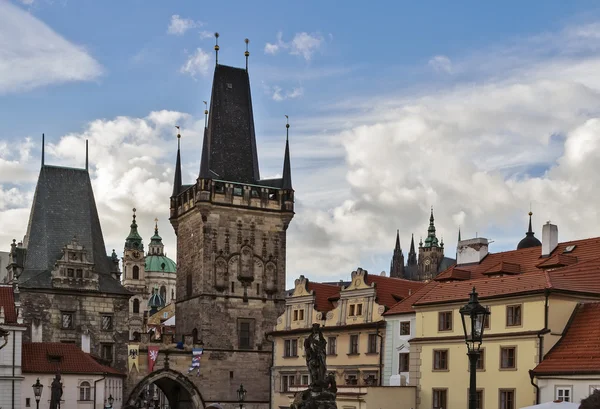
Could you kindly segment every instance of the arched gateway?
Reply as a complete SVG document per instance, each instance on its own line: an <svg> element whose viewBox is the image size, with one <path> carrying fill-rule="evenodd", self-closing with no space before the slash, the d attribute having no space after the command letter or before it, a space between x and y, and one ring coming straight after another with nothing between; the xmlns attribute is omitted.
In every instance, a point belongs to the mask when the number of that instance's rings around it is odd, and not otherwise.
<svg viewBox="0 0 600 409"><path fill-rule="evenodd" d="M205 405L200 393L194 384L188 380L186 376L176 371L166 368L154 371L141 380L134 388L129 395L124 409L137 409L144 393L148 386L154 384L164 393L169 402L170 409L204 409Z"/></svg>

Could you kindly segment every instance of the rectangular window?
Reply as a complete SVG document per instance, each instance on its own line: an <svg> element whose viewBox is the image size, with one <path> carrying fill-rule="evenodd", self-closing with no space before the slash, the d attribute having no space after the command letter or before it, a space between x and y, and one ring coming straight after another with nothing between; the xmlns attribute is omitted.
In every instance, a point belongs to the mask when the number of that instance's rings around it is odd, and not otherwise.
<svg viewBox="0 0 600 409"><path fill-rule="evenodd" d="M302 375L301 378L301 385L305 386L309 385L309 375Z"/></svg>
<svg viewBox="0 0 600 409"><path fill-rule="evenodd" d="M357 316L361 316L362 314L362 310L363 304L357 304L356 307L356 314Z"/></svg>
<svg viewBox="0 0 600 409"><path fill-rule="evenodd" d="M346 385L357 385L358 383L358 378L356 374L349 374L345 376Z"/></svg>
<svg viewBox="0 0 600 409"><path fill-rule="evenodd" d="M282 375L282 392L286 392L290 390L290 387L295 385L295 375Z"/></svg>
<svg viewBox="0 0 600 409"><path fill-rule="evenodd" d="M452 311L446 311L444 312L439 312L438 317L438 331L451 331L452 329Z"/></svg>
<svg viewBox="0 0 600 409"><path fill-rule="evenodd" d="M516 369L516 347L501 347L500 350L501 355L500 358L500 369Z"/></svg>
<svg viewBox="0 0 600 409"><path fill-rule="evenodd" d="M299 320L302 321L304 320L304 311L303 309L298 311Z"/></svg>
<svg viewBox="0 0 600 409"><path fill-rule="evenodd" d="M434 350L433 352L434 354L433 370L447 370L448 368L448 350Z"/></svg>
<svg viewBox="0 0 600 409"><path fill-rule="evenodd" d="M68 268L67 271L67 276L70 277L74 277L74 269L72 268Z"/></svg>
<svg viewBox="0 0 600 409"><path fill-rule="evenodd" d="M62 312L61 315L61 325L62 329L72 329L74 328L74 324L73 320L74 316L74 313L70 312Z"/></svg>
<svg viewBox="0 0 600 409"><path fill-rule="evenodd" d="M298 310L294 310L293 313L293 321L298 321Z"/></svg>
<svg viewBox="0 0 600 409"><path fill-rule="evenodd" d="M447 409L447 390L445 389L433 389L433 409Z"/></svg>
<svg viewBox="0 0 600 409"><path fill-rule="evenodd" d="M368 353L375 354L373 353L377 353L377 334L369 334L368 337Z"/></svg>
<svg viewBox="0 0 600 409"><path fill-rule="evenodd" d="M567 402L572 402L572 386L556 386L555 400Z"/></svg>
<svg viewBox="0 0 600 409"><path fill-rule="evenodd" d="M399 373L404 372L408 372L409 370L409 353L399 353L399 367L398 371Z"/></svg>
<svg viewBox="0 0 600 409"><path fill-rule="evenodd" d="M104 331L109 331L113 329L113 317L114 316L105 314L101 316L101 329Z"/></svg>
<svg viewBox="0 0 600 409"><path fill-rule="evenodd" d="M522 321L522 309L521 305L510 305L506 307L506 326L520 326Z"/></svg>
<svg viewBox="0 0 600 409"><path fill-rule="evenodd" d="M483 409L483 391L482 389L478 389L476 392L476 400L475 409ZM470 397L469 395L470 391L471 390L467 389L467 401L468 403Z"/></svg>
<svg viewBox="0 0 600 409"><path fill-rule="evenodd" d="M112 363L113 359L113 344L101 344L101 358Z"/></svg>
<svg viewBox="0 0 600 409"><path fill-rule="evenodd" d="M485 329L489 329L490 327L490 314L486 314L484 318L484 327ZM488 306L488 310L489 312L489 308Z"/></svg>
<svg viewBox="0 0 600 409"><path fill-rule="evenodd" d="M284 357L297 357L297 339L289 339L284 341Z"/></svg>
<svg viewBox="0 0 600 409"><path fill-rule="evenodd" d="M335 337L329 337L327 342L328 350L328 355L336 355L337 353L337 338Z"/></svg>
<svg viewBox="0 0 600 409"><path fill-rule="evenodd" d="M349 353L350 355L354 355L359 354L359 335L355 334L351 335L350 336L350 346Z"/></svg>
<svg viewBox="0 0 600 409"><path fill-rule="evenodd" d="M478 359L476 363L476 369L479 370L484 370L485 368L485 350L483 349L481 349L479 353L479 355Z"/></svg>
<svg viewBox="0 0 600 409"><path fill-rule="evenodd" d="M31 400L30 398L26 398L26 407L31 407Z"/></svg>
<svg viewBox="0 0 600 409"><path fill-rule="evenodd" d="M249 319L246 318L242 319L238 319L238 345L239 349L253 349L254 323L254 319Z"/></svg>
<svg viewBox="0 0 600 409"><path fill-rule="evenodd" d="M410 335L410 321L403 321L405 322L400 322L400 335L402 336L406 336Z"/></svg>
<svg viewBox="0 0 600 409"><path fill-rule="evenodd" d="M499 409L515 409L515 393L514 389L508 390L502 390L502 388L499 392Z"/></svg>
<svg viewBox="0 0 600 409"><path fill-rule="evenodd" d="M349 307L349 314L347 315L351 316L355 316L355 305L353 304L352 303Z"/></svg>

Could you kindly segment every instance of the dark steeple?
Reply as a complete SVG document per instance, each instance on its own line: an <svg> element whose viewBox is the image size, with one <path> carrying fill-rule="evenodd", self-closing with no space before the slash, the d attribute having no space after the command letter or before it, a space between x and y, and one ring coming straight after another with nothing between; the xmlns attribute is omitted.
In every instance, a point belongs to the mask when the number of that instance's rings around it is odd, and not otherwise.
<svg viewBox="0 0 600 409"><path fill-rule="evenodd" d="M529 215L529 225L527 233L526 232L526 237L521 240L518 244L517 249L521 249L540 246L543 244L534 236L534 232L532 230L532 214L533 214L530 210Z"/></svg>
<svg viewBox="0 0 600 409"><path fill-rule="evenodd" d="M138 232L137 228L136 217L135 213L137 209L133 208L133 217L132 222L130 226L130 232L126 240L125 245L125 249L131 249L141 251L143 251L142 239Z"/></svg>
<svg viewBox="0 0 600 409"><path fill-rule="evenodd" d="M414 235L413 233L411 236L411 242L410 249L408 255L407 265L410 266L416 266L417 264L417 254L415 250Z"/></svg>
<svg viewBox="0 0 600 409"><path fill-rule="evenodd" d="M260 180L252 106L249 77L247 70L218 64L215 68L210 106L207 132L205 134L203 149L202 170L209 170L212 178L241 183L255 183ZM201 172L201 177L206 177L206 172Z"/></svg>
<svg viewBox="0 0 600 409"><path fill-rule="evenodd" d="M283 170L282 185L282 189L288 190L292 190L291 169L289 147L289 118L286 124L286 144L285 149ZM288 118L287 114L285 118Z"/></svg>
<svg viewBox="0 0 600 409"><path fill-rule="evenodd" d="M458 242L462 241L461 240L461 232L460 227L459 225L458 234Z"/></svg>
<svg viewBox="0 0 600 409"><path fill-rule="evenodd" d="M180 140L181 136L179 130L179 126L175 126L178 130L177 137L177 141L178 145L176 161L172 196L176 196L180 193L182 184L181 164L180 149Z"/></svg>
<svg viewBox="0 0 600 409"><path fill-rule="evenodd" d="M424 247L438 247L438 240L436 236L436 231L434 223L433 207L431 208L430 223L428 229L428 235L425 241Z"/></svg>
<svg viewBox="0 0 600 409"><path fill-rule="evenodd" d="M44 166L45 156L45 136L43 132L42 137L42 142L41 159L41 164L42 168Z"/></svg>
<svg viewBox="0 0 600 409"><path fill-rule="evenodd" d="M399 231L397 230L396 242L391 262L390 271L390 277L404 278L404 258L400 244Z"/></svg>

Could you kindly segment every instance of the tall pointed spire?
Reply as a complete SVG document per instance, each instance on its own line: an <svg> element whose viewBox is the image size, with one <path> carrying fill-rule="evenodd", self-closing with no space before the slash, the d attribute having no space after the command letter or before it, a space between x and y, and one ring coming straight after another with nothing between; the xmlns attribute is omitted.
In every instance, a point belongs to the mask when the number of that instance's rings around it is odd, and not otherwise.
<svg viewBox="0 0 600 409"><path fill-rule="evenodd" d="M248 61L250 53L249 54L248 48L249 40L247 37L245 40L246 48L246 50L244 54L245 55L246 65L246 71L248 71Z"/></svg>
<svg viewBox="0 0 600 409"><path fill-rule="evenodd" d="M136 208L133 208L132 222L130 226L130 232L126 240L125 245L125 249L134 249L139 251L143 251L142 238L139 234L137 229L136 214Z"/></svg>
<svg viewBox="0 0 600 409"><path fill-rule="evenodd" d="M286 144L285 149L283 170L282 185L282 189L287 190L292 190L291 169L289 147L289 119L288 115L285 115L286 119Z"/></svg>
<svg viewBox="0 0 600 409"><path fill-rule="evenodd" d="M85 146L86 150L85 157L85 168L87 172L88 170L88 141L86 138Z"/></svg>
<svg viewBox="0 0 600 409"><path fill-rule="evenodd" d="M41 159L41 165L43 168L45 160L44 154L45 156L45 136L43 132L42 137L42 142Z"/></svg>
<svg viewBox="0 0 600 409"><path fill-rule="evenodd" d="M397 234L396 239L395 249L401 250L399 234L399 230L397 230Z"/></svg>
<svg viewBox="0 0 600 409"><path fill-rule="evenodd" d="M533 214L530 210L529 214L529 221L528 230L526 233L526 237L521 240L518 244L517 249L520 249L532 247L541 246L542 244L534 235L532 228L532 216Z"/></svg>
<svg viewBox="0 0 600 409"><path fill-rule="evenodd" d="M180 149L180 141L181 137L180 132L180 127L176 125L177 131L178 129L177 138L178 144L176 162L175 170L172 197L176 196L180 193L182 184L181 164Z"/></svg>
<svg viewBox="0 0 600 409"><path fill-rule="evenodd" d="M408 266L417 265L417 255L415 250L414 235L415 234L411 234L411 240L410 249L408 255L407 264Z"/></svg>
<svg viewBox="0 0 600 409"><path fill-rule="evenodd" d="M458 232L458 242L462 241L461 240L461 230L459 225Z"/></svg>
<svg viewBox="0 0 600 409"><path fill-rule="evenodd" d="M208 128L204 128L204 133L202 149L201 157L200 172L199 177L205 179L210 179L211 177L209 165L209 153L210 149L209 144Z"/></svg>
<svg viewBox="0 0 600 409"><path fill-rule="evenodd" d="M424 247L438 247L438 240L436 236L436 229L434 224L433 205L431 208L431 212L429 221L430 221L428 229L428 235L425 240L425 244Z"/></svg>
<svg viewBox="0 0 600 409"><path fill-rule="evenodd" d="M398 229L397 231L395 248L394 249L390 267L390 277L404 278L405 274L404 265L404 257L400 246L399 231Z"/></svg>
<svg viewBox="0 0 600 409"><path fill-rule="evenodd" d="M220 48L218 44L219 33L217 32L216 31L214 35L215 37L215 44L214 48L216 56L216 65L218 65L218 53Z"/></svg>

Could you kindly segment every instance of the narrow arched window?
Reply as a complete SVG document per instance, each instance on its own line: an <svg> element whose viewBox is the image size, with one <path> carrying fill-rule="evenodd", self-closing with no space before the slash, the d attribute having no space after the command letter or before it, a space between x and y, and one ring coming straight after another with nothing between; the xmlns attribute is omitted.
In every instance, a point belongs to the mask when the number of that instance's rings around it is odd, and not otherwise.
<svg viewBox="0 0 600 409"><path fill-rule="evenodd" d="M166 288L163 284L163 286L161 286L160 291L160 295L163 300L166 304Z"/></svg>
<svg viewBox="0 0 600 409"><path fill-rule="evenodd" d="M90 396L91 386L89 382L85 381L80 383L79 390L80 394L79 399L81 401L88 401L90 400Z"/></svg>
<svg viewBox="0 0 600 409"><path fill-rule="evenodd" d="M138 314L139 314L140 307L140 303L138 299L134 299L133 302L133 313Z"/></svg>
<svg viewBox="0 0 600 409"><path fill-rule="evenodd" d="M133 279L139 279L139 268L138 266L134 266L133 269Z"/></svg>

